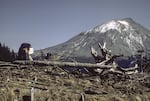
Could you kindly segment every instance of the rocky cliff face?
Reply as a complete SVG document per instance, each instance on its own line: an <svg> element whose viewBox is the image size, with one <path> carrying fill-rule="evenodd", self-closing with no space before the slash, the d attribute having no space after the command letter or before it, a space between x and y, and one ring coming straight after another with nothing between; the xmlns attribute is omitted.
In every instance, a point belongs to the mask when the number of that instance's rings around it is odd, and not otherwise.
<svg viewBox="0 0 150 101"><path fill-rule="evenodd" d="M139 50L143 50L148 49L150 48L149 42L150 44L150 31L134 21L130 18L126 18L124 19L118 19L107 22L101 25L99 25L85 32L82 32L76 36L66 42L63 43L55 46L54 47L50 47L42 50L45 54L50 52L53 53L57 53L62 59L71 61L72 59L77 61L80 62L91 62L94 60L93 59L90 53L90 48L92 45L95 49L99 50L98 45L98 43L104 44L102 43L106 42L106 47L111 50L113 54L118 55L118 54L122 54L125 56L129 56L137 54L138 49ZM40 55L40 51L36 51L38 52L35 52L35 56Z"/></svg>

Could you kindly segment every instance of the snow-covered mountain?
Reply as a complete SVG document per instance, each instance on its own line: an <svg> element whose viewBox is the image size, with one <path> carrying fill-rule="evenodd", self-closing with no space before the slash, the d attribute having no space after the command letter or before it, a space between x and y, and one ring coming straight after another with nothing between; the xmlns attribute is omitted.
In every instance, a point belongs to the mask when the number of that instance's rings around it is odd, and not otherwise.
<svg viewBox="0 0 150 101"><path fill-rule="evenodd" d="M134 21L130 18L127 18L123 19L118 19L107 22L101 25L99 25L85 32L82 32L78 35L69 40L68 41L58 45L41 50L45 53L43 54L50 53L57 53L62 59L72 61L70 60L75 60L79 62L89 62L93 61L93 58L90 53L90 47L93 46L96 50L100 51L98 45L99 41L102 45L105 41L107 43L106 46L106 47L112 51L112 53L117 55L122 54L125 56L129 56L137 54L137 51L140 50L150 49L150 31ZM35 56L40 55L40 51L38 51L34 53Z"/></svg>

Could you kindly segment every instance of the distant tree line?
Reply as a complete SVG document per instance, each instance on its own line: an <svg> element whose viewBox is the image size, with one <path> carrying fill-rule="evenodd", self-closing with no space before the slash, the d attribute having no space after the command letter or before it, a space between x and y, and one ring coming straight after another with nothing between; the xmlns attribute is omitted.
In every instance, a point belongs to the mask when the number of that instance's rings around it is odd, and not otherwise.
<svg viewBox="0 0 150 101"><path fill-rule="evenodd" d="M41 55L34 57L34 60L43 60L41 61L45 60L56 61L60 60L60 56L56 53L50 53L52 52L44 53L41 49L40 54Z"/></svg>
<svg viewBox="0 0 150 101"><path fill-rule="evenodd" d="M15 50L10 50L10 48L4 44L2 45L0 42L0 61L5 61L10 62L15 60L16 59L16 55L14 51Z"/></svg>

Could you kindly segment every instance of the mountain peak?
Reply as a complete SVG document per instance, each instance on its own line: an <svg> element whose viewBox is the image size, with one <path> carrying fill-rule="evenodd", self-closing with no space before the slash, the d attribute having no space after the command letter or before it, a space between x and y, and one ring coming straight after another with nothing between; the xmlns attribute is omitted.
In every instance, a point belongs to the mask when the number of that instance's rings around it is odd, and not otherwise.
<svg viewBox="0 0 150 101"><path fill-rule="evenodd" d="M121 33L121 31L126 31L130 29L131 31L132 29L132 28L130 24L134 22L135 23L132 18L125 18L123 19L118 19L112 20L101 25L99 25L87 31L86 33L91 32L97 32L104 33L110 30L115 30Z"/></svg>
<svg viewBox="0 0 150 101"><path fill-rule="evenodd" d="M124 20L128 22L133 21L135 21L133 19L129 17L130 18L124 18L120 20Z"/></svg>
<svg viewBox="0 0 150 101"><path fill-rule="evenodd" d="M92 57L90 53L90 48L91 46L95 48L95 49L99 49L97 44L99 43L103 44L105 42L107 43L106 46L108 49L112 51L112 54L122 54L125 56L129 56L137 54L137 51L140 50L147 49L145 48L150 49L149 42L150 44L150 31L146 29L136 22L130 18L126 18L122 19L117 19L109 21L101 25L99 25L91 29L86 32L83 32L69 40L68 41L56 46L45 49L42 51L45 53L51 52L58 53L59 56L61 56L66 59L74 59L81 62L86 61L87 58L91 59Z"/></svg>

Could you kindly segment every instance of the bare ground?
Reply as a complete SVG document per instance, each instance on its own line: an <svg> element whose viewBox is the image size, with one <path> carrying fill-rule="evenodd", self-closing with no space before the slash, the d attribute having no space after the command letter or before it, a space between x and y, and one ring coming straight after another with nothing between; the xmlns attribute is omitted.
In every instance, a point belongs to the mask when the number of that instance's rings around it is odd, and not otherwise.
<svg viewBox="0 0 150 101"><path fill-rule="evenodd" d="M0 62L0 101L30 101L31 99L31 89L32 89L34 101L150 101L150 75L146 74L121 75L115 74L106 74L101 76L99 75L93 75L77 73L69 73L58 67L44 66L23 65L15 64L4 62Z"/></svg>

